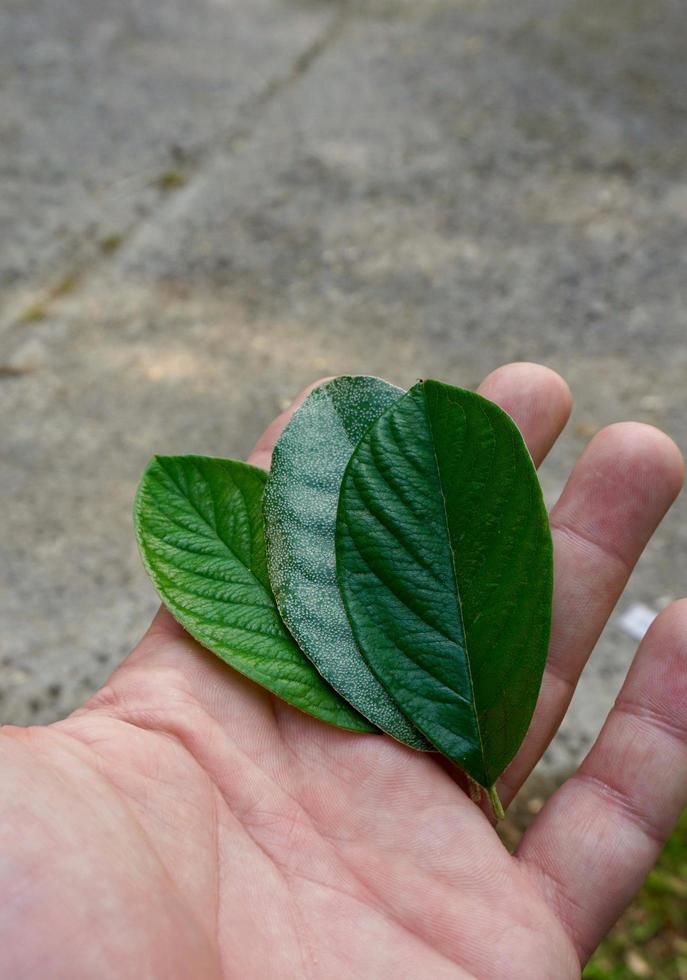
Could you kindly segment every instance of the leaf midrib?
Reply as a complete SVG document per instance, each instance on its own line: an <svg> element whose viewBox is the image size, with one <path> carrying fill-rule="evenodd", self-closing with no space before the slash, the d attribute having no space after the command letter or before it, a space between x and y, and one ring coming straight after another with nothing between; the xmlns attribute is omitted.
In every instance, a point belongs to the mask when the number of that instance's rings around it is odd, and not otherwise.
<svg viewBox="0 0 687 980"><path fill-rule="evenodd" d="M454 589L464 642L465 659L470 687L472 709L479 741L479 745L483 766L486 774L487 766L484 745L476 699L474 683L463 614L461 597L457 579L456 558L450 532L446 500L436 448L432 420L427 401L425 382L422 386L422 392L424 407L429 429L433 456L441 498L447 538L451 559Z"/></svg>

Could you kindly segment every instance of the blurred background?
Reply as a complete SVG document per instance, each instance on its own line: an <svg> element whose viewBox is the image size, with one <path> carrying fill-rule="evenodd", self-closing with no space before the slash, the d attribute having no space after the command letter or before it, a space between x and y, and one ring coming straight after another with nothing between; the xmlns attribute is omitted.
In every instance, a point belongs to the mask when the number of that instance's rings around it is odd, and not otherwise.
<svg viewBox="0 0 687 980"><path fill-rule="evenodd" d="M60 718L97 687L142 633L157 603L136 555L130 509L140 472L153 452L245 456L265 425L303 385L324 374L374 373L406 387L427 375L471 387L498 364L515 359L539 360L564 374L577 401L573 420L541 472L547 499L553 502L573 461L596 430L613 420L633 418L660 425L687 451L687 14L683 0L119 0L0 0L0 490L3 518L0 557L0 720L21 725ZM561 779L588 748L620 684L637 641L620 617L639 602L654 612L687 591L687 505L683 497L658 532L604 636L559 737L545 759L539 779ZM651 960L651 942L664 933L642 912L636 936L608 948L595 976L687 977L687 944L677 936ZM522 812L536 811L538 796L531 788Z"/></svg>

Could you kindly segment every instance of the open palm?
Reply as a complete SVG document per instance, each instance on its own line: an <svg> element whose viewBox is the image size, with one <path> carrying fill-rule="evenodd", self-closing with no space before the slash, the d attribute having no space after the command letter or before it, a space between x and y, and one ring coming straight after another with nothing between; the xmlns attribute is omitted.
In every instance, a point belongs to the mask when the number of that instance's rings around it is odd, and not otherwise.
<svg viewBox="0 0 687 980"><path fill-rule="evenodd" d="M643 642L614 710L584 764L544 807L515 856L507 854L486 815L464 795L458 775L386 737L339 732L298 713L230 670L192 641L164 610L106 687L70 718L45 728L0 730L0 977L21 978L316 978L565 978L579 976L580 966L639 886L687 798L687 601L664 611ZM639 554L681 485L683 462L670 439L648 426L626 422L601 431L584 452L551 516L556 562L554 627L548 666L531 732L498 788L505 804L512 798L560 723L580 671ZM535 365L510 365L489 376L480 390L515 417L539 463L566 422L570 407L568 389L556 374ZM250 461L264 466L288 412L264 435Z"/></svg>

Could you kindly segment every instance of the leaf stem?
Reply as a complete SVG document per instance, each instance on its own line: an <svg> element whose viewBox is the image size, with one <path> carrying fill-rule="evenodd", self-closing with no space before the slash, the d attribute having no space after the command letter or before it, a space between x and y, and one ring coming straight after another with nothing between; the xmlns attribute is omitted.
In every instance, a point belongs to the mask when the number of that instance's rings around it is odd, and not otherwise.
<svg viewBox="0 0 687 980"><path fill-rule="evenodd" d="M470 799L475 803L479 805L481 803L482 795L482 786L468 775L468 783Z"/></svg>
<svg viewBox="0 0 687 980"><path fill-rule="evenodd" d="M505 817L505 813L496 789L495 785L492 785L488 790L488 794L493 813L496 820L503 820Z"/></svg>

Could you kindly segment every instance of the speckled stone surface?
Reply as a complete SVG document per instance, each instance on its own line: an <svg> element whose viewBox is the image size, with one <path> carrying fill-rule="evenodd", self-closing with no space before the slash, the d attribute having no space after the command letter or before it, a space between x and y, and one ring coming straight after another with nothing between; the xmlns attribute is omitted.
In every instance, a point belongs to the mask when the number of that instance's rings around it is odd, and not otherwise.
<svg viewBox="0 0 687 980"><path fill-rule="evenodd" d="M575 457L598 427L627 416L661 425L687 450L687 148L685 142L687 69L683 0L605 0L380 0L344 4L322 0L164 0L114 7L103 0L26 0L0 9L0 290L0 495L3 519L0 546L0 719L20 724L54 719L70 710L102 682L143 630L156 602L136 554L130 514L137 479L153 452L245 455L267 422L301 386L324 374L369 373L407 387L420 375L472 386L490 369L509 359L539 359L565 374L577 399L574 418L541 472L547 500L554 500ZM617 690L636 645L611 620L546 765L564 773L590 744ZM687 512L682 498L641 561L620 609L637 599L657 608L687 590Z"/></svg>

